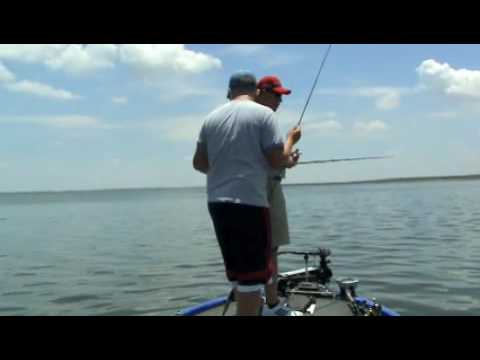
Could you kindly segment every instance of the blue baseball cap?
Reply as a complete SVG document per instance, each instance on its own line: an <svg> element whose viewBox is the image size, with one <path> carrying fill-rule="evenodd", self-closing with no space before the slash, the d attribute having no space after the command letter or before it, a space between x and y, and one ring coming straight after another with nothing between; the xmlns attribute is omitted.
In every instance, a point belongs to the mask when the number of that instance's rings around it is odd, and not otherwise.
<svg viewBox="0 0 480 360"><path fill-rule="evenodd" d="M254 74L248 71L242 71L238 71L233 74L230 78L229 83L229 91L236 90L255 91L257 84L256 78Z"/></svg>

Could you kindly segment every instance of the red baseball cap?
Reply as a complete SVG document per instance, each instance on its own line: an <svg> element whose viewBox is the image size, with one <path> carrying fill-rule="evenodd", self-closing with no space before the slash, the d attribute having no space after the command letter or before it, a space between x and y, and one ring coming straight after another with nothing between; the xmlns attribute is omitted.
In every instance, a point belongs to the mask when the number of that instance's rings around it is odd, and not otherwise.
<svg viewBox="0 0 480 360"><path fill-rule="evenodd" d="M257 83L257 88L263 90L267 89L278 94L283 95L289 95L291 92L291 90L283 87L279 78L275 76L265 76L259 80L258 85Z"/></svg>

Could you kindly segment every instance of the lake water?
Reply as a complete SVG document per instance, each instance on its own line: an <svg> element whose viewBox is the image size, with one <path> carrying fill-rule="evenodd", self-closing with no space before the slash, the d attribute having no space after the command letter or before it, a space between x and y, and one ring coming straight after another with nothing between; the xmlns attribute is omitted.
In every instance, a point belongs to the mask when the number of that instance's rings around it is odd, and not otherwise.
<svg viewBox="0 0 480 360"><path fill-rule="evenodd" d="M0 194L0 315L174 315L177 310L226 293L229 288L224 275L223 265L206 206L205 190L201 188L161 189L39 193ZM450 180L446 181L407 182L366 184L285 186L292 241L288 249L309 250L320 246L330 248L334 276L352 276L360 279L359 294L372 297L404 315L480 315L480 180ZM282 272L302 267L303 259L283 257L280 265Z"/></svg>

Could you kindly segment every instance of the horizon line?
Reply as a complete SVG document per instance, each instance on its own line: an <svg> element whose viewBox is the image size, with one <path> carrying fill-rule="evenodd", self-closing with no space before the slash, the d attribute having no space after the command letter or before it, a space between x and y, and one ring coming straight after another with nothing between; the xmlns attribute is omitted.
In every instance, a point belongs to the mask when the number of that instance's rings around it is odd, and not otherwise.
<svg viewBox="0 0 480 360"><path fill-rule="evenodd" d="M427 176L406 177L384 178L361 180L327 182L284 183L283 186L294 186L317 185L342 185L363 184L376 183L405 182L428 181L453 180L456 179L460 180L462 179L466 180L471 179L480 179L480 174L466 174L462 175L449 175ZM0 191L0 194L18 194L41 193L58 193L81 192L93 192L116 191L127 191L175 189L184 189L205 188L205 185L193 185L189 186L169 186L147 187L110 188L88 189L53 190L9 191Z"/></svg>

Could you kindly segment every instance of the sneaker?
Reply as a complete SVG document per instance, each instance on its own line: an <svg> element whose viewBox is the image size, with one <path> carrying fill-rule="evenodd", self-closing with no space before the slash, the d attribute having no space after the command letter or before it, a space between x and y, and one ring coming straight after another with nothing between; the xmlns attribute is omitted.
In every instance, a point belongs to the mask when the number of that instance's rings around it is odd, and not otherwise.
<svg viewBox="0 0 480 360"><path fill-rule="evenodd" d="M279 302L275 307L271 308L269 308L267 304L264 304L263 308L262 309L262 316L303 316L303 313L299 311L294 310L288 307L286 304Z"/></svg>

